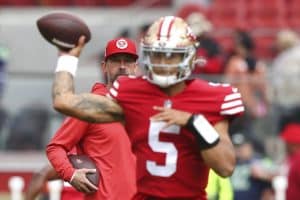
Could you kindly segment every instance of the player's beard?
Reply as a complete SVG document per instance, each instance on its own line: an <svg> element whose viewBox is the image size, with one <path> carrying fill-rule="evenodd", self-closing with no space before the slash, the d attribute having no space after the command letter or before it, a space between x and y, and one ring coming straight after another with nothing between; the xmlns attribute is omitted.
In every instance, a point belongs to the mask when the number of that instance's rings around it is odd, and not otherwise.
<svg viewBox="0 0 300 200"><path fill-rule="evenodd" d="M110 78L113 83L119 76L127 76L130 74L126 71L119 71L118 73L111 77Z"/></svg>

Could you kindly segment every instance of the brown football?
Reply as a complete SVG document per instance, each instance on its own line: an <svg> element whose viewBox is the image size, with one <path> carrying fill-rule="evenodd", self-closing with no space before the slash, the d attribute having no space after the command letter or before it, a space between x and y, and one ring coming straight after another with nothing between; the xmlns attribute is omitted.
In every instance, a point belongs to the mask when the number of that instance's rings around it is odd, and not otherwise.
<svg viewBox="0 0 300 200"><path fill-rule="evenodd" d="M68 50L75 47L77 44L80 36L83 35L85 36L85 42L87 43L91 38L91 34L89 28L83 20L76 16L70 13L64 12L55 12L43 16L37 20L37 26L39 31L44 38L49 42L64 50Z"/></svg>
<svg viewBox="0 0 300 200"><path fill-rule="evenodd" d="M100 178L100 172L92 159L85 155L69 155L68 157L72 165L75 169L80 169L84 168L91 169L96 169L96 173L92 173L88 174L87 175L88 180L96 186L98 186Z"/></svg>

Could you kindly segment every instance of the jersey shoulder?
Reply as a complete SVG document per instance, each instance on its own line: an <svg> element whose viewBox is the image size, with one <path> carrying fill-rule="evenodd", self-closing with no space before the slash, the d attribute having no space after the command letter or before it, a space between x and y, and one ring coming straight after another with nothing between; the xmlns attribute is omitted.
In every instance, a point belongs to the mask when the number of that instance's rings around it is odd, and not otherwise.
<svg viewBox="0 0 300 200"><path fill-rule="evenodd" d="M145 80L146 79L142 76L139 76L130 75L126 76L119 76L115 82L116 82L122 85L124 84L125 85L132 85L140 82L144 82Z"/></svg>
<svg viewBox="0 0 300 200"><path fill-rule="evenodd" d="M198 79L194 79L190 87L193 90L204 92L210 95L220 95L225 94L236 93L238 92L237 88L231 86L230 84L226 83L220 83L210 82L203 80Z"/></svg>
<svg viewBox="0 0 300 200"><path fill-rule="evenodd" d="M149 96L157 96L161 95L161 94L160 90L157 90L157 86L153 84L149 83L145 76L120 76L113 84L109 91L109 96L114 99L115 99L119 102L124 101L133 101L134 99L139 100L149 98Z"/></svg>
<svg viewBox="0 0 300 200"><path fill-rule="evenodd" d="M115 80L111 89L110 88L110 92L111 94L113 90L113 94L116 93L116 94L120 92L123 93L128 93L133 94L131 93L141 92L138 90L145 88L149 83L141 76L134 76L130 75L132 76L119 76L116 81ZM115 96L114 94L113 96Z"/></svg>
<svg viewBox="0 0 300 200"><path fill-rule="evenodd" d="M191 84L193 94L197 94L202 98L207 99L217 105L219 105L220 114L223 115L235 115L240 114L244 112L244 106L242 101L242 97L237 88L233 87L229 84L225 83L215 83L197 79L193 81L192 86Z"/></svg>
<svg viewBox="0 0 300 200"><path fill-rule="evenodd" d="M92 93L100 95L105 95L108 91L105 84L103 84L98 82L94 84L91 90Z"/></svg>

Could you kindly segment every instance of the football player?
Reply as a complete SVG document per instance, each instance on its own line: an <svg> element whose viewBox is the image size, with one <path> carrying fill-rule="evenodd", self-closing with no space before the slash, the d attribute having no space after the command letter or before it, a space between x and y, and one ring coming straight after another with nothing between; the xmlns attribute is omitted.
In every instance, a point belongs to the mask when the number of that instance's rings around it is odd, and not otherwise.
<svg viewBox="0 0 300 200"><path fill-rule="evenodd" d="M85 199L102 200L131 200L136 192L136 161L131 149L131 143L123 125L119 122L102 124L88 123L68 116L48 144L46 150L47 156L54 169L63 180L68 182L79 191L85 193ZM136 45L132 40L125 38L119 38L108 41L105 50L104 60L101 65L104 76L107 81L107 84L97 83L93 86L92 90L93 96L98 96L106 94L116 78L121 75L125 76L134 74L136 73L138 56L136 52ZM76 154L84 154L90 157L95 163L100 172L100 180L98 185L94 185L87 179L86 174L95 172L95 169L75 169L70 162L67 157L71 149L76 145Z"/></svg>
<svg viewBox="0 0 300 200"><path fill-rule="evenodd" d="M155 21L149 28L141 42L142 60L145 70L145 75L140 77L119 77L114 83L107 97L90 94L74 94L73 78L77 68L78 57L84 45L84 36L79 39L78 46L71 50L67 54L59 57L53 88L53 106L57 111L91 122L107 122L125 119L125 125L131 140L133 150L137 158L137 182L138 192L134 199L196 199L202 200L206 199L205 189L207 182L210 167L219 175L225 177L232 175L236 160L233 146L228 134L228 125L230 120L244 111L240 93L234 88L227 84L211 83L199 79L188 80L195 63L196 41L194 36L186 22L180 18L172 16L166 16Z"/></svg>

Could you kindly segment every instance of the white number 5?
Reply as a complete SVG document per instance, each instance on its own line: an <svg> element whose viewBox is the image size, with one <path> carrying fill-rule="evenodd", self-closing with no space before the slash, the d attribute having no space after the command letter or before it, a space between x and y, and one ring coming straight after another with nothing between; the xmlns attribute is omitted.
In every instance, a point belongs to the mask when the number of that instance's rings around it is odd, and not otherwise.
<svg viewBox="0 0 300 200"><path fill-rule="evenodd" d="M161 131L165 133L174 134L179 134L181 128L177 125L172 125L162 130L162 129L165 124L167 123L163 122L150 122L150 125L148 137L149 144L151 148L154 152L163 153L167 154L166 155L166 160L164 165L159 165L154 161L147 160L146 165L146 167L149 173L156 176L166 177L170 177L172 175L176 172L177 161L178 157L178 152L174 144L170 142L165 142L159 141L159 135Z"/></svg>

